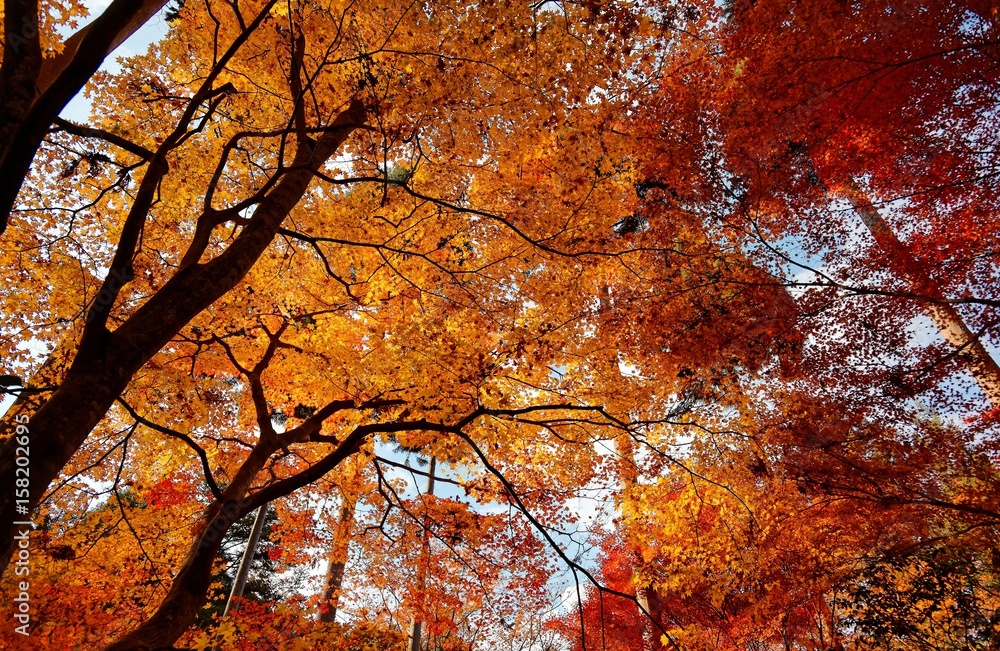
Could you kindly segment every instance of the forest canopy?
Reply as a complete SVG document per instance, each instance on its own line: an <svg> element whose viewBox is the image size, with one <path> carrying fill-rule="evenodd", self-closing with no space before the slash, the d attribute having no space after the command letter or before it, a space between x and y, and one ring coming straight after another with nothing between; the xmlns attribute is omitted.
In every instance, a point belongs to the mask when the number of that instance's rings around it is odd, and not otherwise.
<svg viewBox="0 0 1000 651"><path fill-rule="evenodd" d="M6 649L462 650L736 649L826 651L1000 648L1000 271L1000 152L1000 10L984 0L646 2L298 0L114 0L101 10L79 0L4 0L0 137L0 385L5 413L0 428L0 593ZM163 24L163 37L117 61L116 48L151 21ZM80 95L89 100L88 116L66 109Z"/></svg>

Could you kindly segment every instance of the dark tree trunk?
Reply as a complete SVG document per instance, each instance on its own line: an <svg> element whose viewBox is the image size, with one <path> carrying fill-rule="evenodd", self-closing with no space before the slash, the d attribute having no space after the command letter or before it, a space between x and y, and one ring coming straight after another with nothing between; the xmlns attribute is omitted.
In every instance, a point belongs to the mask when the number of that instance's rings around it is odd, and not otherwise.
<svg viewBox="0 0 1000 651"><path fill-rule="evenodd" d="M216 502L209 506L203 519L206 524L194 538L188 553L165 598L155 613L135 630L108 646L105 651L147 651L171 648L174 642L196 621L198 613L207 601L208 592L213 576L212 567L225 535L231 526L252 509L245 497L255 477L276 447L259 443L237 473L232 483L224 493L225 499L222 503Z"/></svg>

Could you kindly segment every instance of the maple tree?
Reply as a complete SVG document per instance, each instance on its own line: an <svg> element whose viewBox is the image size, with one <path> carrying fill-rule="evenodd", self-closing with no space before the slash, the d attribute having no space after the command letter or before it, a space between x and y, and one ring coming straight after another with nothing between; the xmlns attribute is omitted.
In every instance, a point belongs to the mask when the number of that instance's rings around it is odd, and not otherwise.
<svg viewBox="0 0 1000 651"><path fill-rule="evenodd" d="M996 130L995 93L996 12L983 2L897 3L887 2L857 6L783 2L766 8L737 3L732 9L732 27L720 40L727 56L721 112L744 218L772 244L791 234L813 257L797 269L811 285L828 290L815 303L873 316L860 320L861 327L878 330L878 340L912 320L918 309L928 316L948 346L926 348L917 359L889 363L883 378L907 393L945 384L940 380L959 362L995 407L999 398L1000 369L986 348L993 336L996 284L992 216L996 214L996 155L986 135ZM848 342L874 340L870 333L850 332ZM898 339L892 352L897 355L910 346ZM855 236L861 223L871 232L869 238ZM764 33L769 34L769 48L756 47ZM850 326L859 320L837 316L837 321ZM793 52L807 52L809 56L786 56Z"/></svg>
<svg viewBox="0 0 1000 651"><path fill-rule="evenodd" d="M589 59L595 45L572 33L584 24L555 12L499 6L495 15L459 9L345 5L340 12L271 2L256 7L184 8L180 24L216 24L215 33L180 28L148 56L125 63L114 94L98 90L93 102L130 116L81 131L56 134L37 168L64 181L85 173L67 225L49 205L56 197L43 181L28 190L6 252L18 267L23 253L52 268L52 255L102 249L108 272L100 284L84 271L80 295L52 296L44 311L66 312L34 340L55 345L51 396L42 383L11 411L29 414L34 447L47 450L33 463L30 500L34 506L96 425L113 437L118 423L131 421L165 440L140 448L146 459L184 458L173 443L194 452L213 500L200 510L198 532L158 611L118 647L170 643L187 628L203 602L222 533L245 510L313 482L355 452L368 435L416 430L457 433L481 416L515 416L535 407L483 407L480 402L511 401L517 394L488 386L494 374L520 363L519 382L537 382L549 372L534 369L557 348L547 330L584 328L579 304L542 314L528 306L531 296L555 291L558 276L568 298L589 268L578 257L613 237L616 215L596 211L595 196L616 198L626 188L598 143L577 134L609 119L586 100L617 56ZM334 451L291 464L278 452L310 440ZM374 413L366 425L347 419L345 438L321 432L342 412ZM353 146L347 172L326 164L354 132L371 134ZM276 273L297 278L304 295L293 303L270 279ZM93 136L124 152L70 154ZM300 423L279 434L270 423L275 410ZM534 223L542 203L547 222L562 213L570 221L554 228ZM293 381L283 399L274 397L271 377ZM533 72L522 66L529 41L538 61ZM413 381L422 376L448 377L448 383L428 386ZM135 375L147 364L158 369L151 384ZM6 359L27 359L11 336ZM63 226L84 239L47 239ZM164 387L179 380L170 416ZM322 192L305 192L315 176L329 184ZM463 55L469 47L489 51L485 61ZM304 377L303 365L339 372ZM246 166L231 164L230 158L253 155L258 161ZM447 353L447 366L423 351L436 348ZM100 235L108 229L119 234L111 250ZM209 452L198 443L201 427L215 446ZM71 472L93 465L83 450ZM274 478L265 486L252 486L264 469ZM212 235L228 221L240 234ZM527 185L535 189L532 203L517 199ZM525 149L526 134L550 133ZM25 297L15 291L5 295L11 308ZM329 303L327 286L336 288L340 305ZM223 488L212 476L221 470L228 480ZM473 93L463 78L475 79L481 90ZM257 429L256 444L239 438ZM102 420L116 400L121 410ZM150 134L149 118L164 128ZM340 192L343 182L361 186ZM372 215L359 225L356 213Z"/></svg>
<svg viewBox="0 0 1000 651"><path fill-rule="evenodd" d="M714 236L746 251L781 284L808 288L797 302L807 346L784 358L785 379L771 375L765 393L744 392L739 409L758 418L718 428L702 464L678 456L701 518L691 535L672 517L681 506L683 480L646 489L652 496L635 509L639 524L624 523L605 559L605 578L620 590L655 589L660 619L680 647L876 648L905 648L935 625L927 613L937 607L894 585L879 592L899 600L858 627L854 600L884 567L941 554L943 544L976 551L993 545L971 532L994 527L996 486L988 411L975 391L955 386L966 371L995 406L996 364L983 344L993 335L994 248L981 228L995 222L992 147L983 139L995 117L995 101L985 89L994 87L995 14L986 7L893 2L840 5L789 2L694 10L687 18L667 12L680 34L702 19L702 32L681 45L675 77L664 80L660 99L646 108L653 162L643 188L657 212L677 215L698 205L719 227ZM591 628L630 648L650 648L637 638L636 606L594 589L585 607ZM783 494L782 514L811 512L823 526L843 526L864 512L866 526L857 521L835 539L814 536L799 517L782 523L797 544L758 540L753 530ZM759 407L775 401L795 405L784 418L810 430L769 449ZM991 639L989 599L960 614L935 616L966 623L955 645ZM948 347L907 342L908 325L923 311ZM852 538L865 528L904 533L902 540ZM830 427L832 414L860 414L843 436ZM971 585L992 585L990 570L969 564ZM644 543L650 557L635 558L634 532L660 540ZM872 230L875 248L858 239L850 217ZM885 198L877 214L859 188L862 183ZM795 561L767 557L775 547L799 550ZM833 556L817 568L802 562L818 550ZM875 621L921 621L920 627L876 627ZM964 416L961 427L946 426L936 411ZM904 215L923 220L916 228L887 223ZM962 597L939 587L938 597L952 608ZM703 571L690 555L692 546L707 550ZM605 642L595 633L576 643L600 649ZM734 430L755 443L749 448L724 434ZM658 470L646 472L655 486L667 481ZM733 509L723 518L711 493ZM601 611L622 613L618 621L602 622ZM800 587L789 583L791 571L803 574ZM761 577L752 567L789 576ZM802 395L811 393L812 406L803 411ZM952 474L969 470L970 484ZM750 471L741 479L732 472L741 467ZM926 271L929 262L948 273ZM947 59L944 73L933 61Z"/></svg>
<svg viewBox="0 0 1000 651"><path fill-rule="evenodd" d="M29 501L42 525L33 577L36 633L56 648L384 648L406 644L451 650L486 644L555 644L539 628L557 560L583 601L553 627L579 648L906 648L995 642L996 416L995 314L995 14L979 3L610 3L416 3L255 1L184 3L171 19L169 35L113 73L73 72L77 90L90 77L91 121L77 125L41 111L26 118L25 87L45 95L38 66L58 60L50 26L33 64L4 53L4 73L22 80L3 123L38 139L18 147L17 204L0 246L0 263L15 280L0 293L3 309L24 322L4 328L0 348L6 372L28 379L5 418L0 478L15 486L17 416L27 416L33 451ZM329 568L311 597L286 594L219 613L232 525L267 504L273 511L266 556L278 575L326 560ZM596 573L573 548L585 535L570 502L594 493L615 506ZM395 447L449 468L442 494L409 490L429 477L385 452ZM5 563L12 551L15 494L1 493ZM101 31L103 56L132 26ZM129 3L129 26L160 5Z"/></svg>
<svg viewBox="0 0 1000 651"><path fill-rule="evenodd" d="M149 142L136 146L152 155L119 169L133 167L142 177L133 200L119 206L123 187L133 172L121 173L106 168L101 175L96 169L104 165L100 156L82 157L85 164L95 166L89 171L107 183L86 189L81 198L85 210L96 209L91 216L119 215L121 234L115 254L107 260L109 271L97 290L101 298L88 307L85 318L77 317L89 294L70 301L68 317L56 317L83 327L78 346L61 354L76 354L58 385L61 386L33 413L31 429L39 436L52 437L50 453L39 459L34 470L40 480L32 483L32 503L36 503L42 491L125 387L136 371L190 320L236 285L283 227L282 237L294 239L285 255L303 249L312 249L329 271L327 277L344 284L349 298L354 281L344 280L360 271L369 274L382 270L384 274L360 279L372 301L391 297L403 291L399 284L407 281L405 272L395 281L387 277L395 264L381 259L387 254L404 259L420 253L423 245L433 243L435 248L427 248L443 261L452 256L460 267L473 257L467 235L461 235L457 244L444 242L439 230L450 220L457 224L469 218L458 204L462 179L461 167L469 157L478 157L479 148L467 153L458 148L448 153L452 158L441 162L438 170L435 159L423 151L434 152L435 138L444 138L448 143L463 143L454 136L461 127L472 131L463 141L468 145L486 136L478 134L488 127L481 114L469 112L476 102L471 98L449 98L447 86L442 86L441 96L422 95L423 106L408 99L404 108L392 111L392 93L402 92L405 98L414 84L420 86L439 75L447 57L455 63L450 75L455 78L482 68L503 79L503 70L473 61L466 61L446 51L439 52L433 66L423 59L422 43L409 41L422 35L418 25L408 26L405 33L393 28L393 23L379 24L374 33L366 36L374 41L371 48L388 62L367 61L372 56L361 43L342 44L342 37L325 46L318 42L315 47L349 47L364 54L348 57L347 67L325 62L324 58L333 55L318 53L319 68L309 73L313 75L308 89L299 88L303 72L301 58L305 40L304 33L314 30L337 35L337 13L306 11L316 21L326 20L328 24L310 25L307 20L298 28L300 32L292 41L272 11L276 2L260 7L253 20L246 21L238 8L227 9L227 27L233 35L221 31L207 42L198 34L180 30L172 50L165 47L158 56L168 61L173 56L185 57L200 47L229 48L218 61L208 64L204 72L194 71L194 95L187 101L176 98L183 96L183 91L171 92L166 84L184 84L185 80L155 79L150 78L152 61L136 62L123 73L133 94L124 104L131 102L139 109L135 116L141 120L153 107L175 117L177 122L162 134L149 136ZM285 228L281 223L304 194L308 183L317 174L325 176L319 169L343 143L350 132L363 126L369 115L372 122L381 122L380 127L365 126L366 132L377 131L358 153L362 156L354 165L361 166L365 160L372 170L358 169L351 181L368 185L376 189L346 194L338 209L351 211L356 203L373 203L386 208L387 217L380 215L385 233L377 234L366 228L352 230L351 220L344 220L342 232L310 235L306 226L300 230ZM256 110L260 105L257 100L241 108L234 105L226 110L232 136L227 140L213 132L210 137L197 137L223 104L233 102L238 93L232 81L216 83L220 76L240 76L236 62L242 57L256 67L256 52L253 37L266 40L266 35L280 40L286 61L274 61L270 70L275 88L292 91L293 97L277 104L280 109L276 126L270 115ZM196 217L195 231L188 242L161 242L170 250L181 245L174 261L154 274L154 268L161 267L155 254L146 266L138 247L150 245L159 238L145 223L153 214L183 214L190 209ZM390 144L401 149L392 155L404 160L409 156L423 163L422 170L451 191L423 198L419 184L423 176L413 173L407 184L389 177L387 155ZM20 240L8 250L15 256L23 245L31 250L48 236L38 234L59 226L53 210L30 210L25 207L25 240ZM271 160L263 173L255 167L248 168L246 179L237 173L237 166L228 164L228 156L247 148L265 147L260 153ZM321 103L317 96L308 108L304 96L318 84L331 89L333 80L345 85L344 92L365 95L368 106L359 99L327 98ZM117 297L138 290L138 283L148 283L148 298L141 306L129 305L125 310L131 313L112 316ZM230 246L210 240L214 228L232 220L238 226L249 220ZM356 242L356 258L343 260L344 268L330 269L326 249L336 249ZM208 146L220 153L214 172L211 167L196 174L187 161L211 159L200 148ZM510 105L537 124L550 118L548 111L542 116L532 115L531 103L538 94L525 93L522 107L516 102ZM442 263L432 257L424 263L438 274L440 283L450 278L455 289L462 287L461 276L433 267ZM577 85L566 90L580 101L583 94L578 84L594 84L601 74L595 69L589 76L574 75ZM395 59L402 59L401 79L372 67L378 65L388 68ZM384 35L405 37L399 48L411 48L414 53L396 50L382 42ZM176 181L181 189L197 178L207 186L196 186L195 192L169 189L163 184ZM429 218L439 223L424 223L423 238L418 240L406 220L426 222ZM387 241L389 230L405 230L408 243ZM459 120L437 120L433 115L448 106ZM76 336L62 328L48 334L48 341ZM429 16L422 18L411 12L404 12L402 18L413 21L442 19ZM506 146L499 132L489 136L497 142L492 146L501 152ZM309 120L322 120L325 126L308 126L306 109L318 113ZM387 206L391 181L393 193L403 198L397 205ZM295 156L285 155L288 140L298 140ZM357 21L352 7L339 17L346 21ZM50 198L39 194L34 199L36 206L46 206ZM77 173L78 162L59 172L68 175ZM197 263L211 243L210 259L203 264ZM293 68L289 81L287 72L278 66L281 62ZM107 96L105 100L120 105L123 98ZM114 130L124 133L131 129L119 123ZM212 22L212 18L206 15L188 19ZM115 323L114 334L105 326L110 318ZM264 78L258 70L253 83L262 83ZM552 51L539 50L539 57L552 56ZM191 153L174 151L185 146L193 148ZM487 93L485 101L492 106L495 99ZM547 96L539 98L549 106L553 98ZM488 25L488 15L475 21ZM473 30L470 24L468 34L477 34L485 30ZM515 223L509 223L514 233L520 232ZM532 12L522 12L522 17L535 17ZM54 147L57 163L61 146ZM255 118L266 125L258 127L253 124ZM509 240L509 246L517 246L516 237ZM242 217L252 207L253 217ZM11 350L10 358L14 361L19 355ZM171 197L170 203L161 200L165 194ZM334 76L347 74L347 82ZM130 343L121 346L114 337ZM327 79L317 77L322 74L335 75ZM436 32L424 35L437 40ZM459 48L465 43L453 43L451 47ZM158 101L148 102L149 97L160 97ZM421 121L429 122L427 127L421 128ZM439 124L449 127L438 132ZM30 206L33 199L30 195L26 200ZM379 79L386 88L376 86ZM507 46L500 42L496 50ZM483 36L488 42L494 36ZM168 227L163 236L173 230ZM11 504L4 507L11 512Z"/></svg>
<svg viewBox="0 0 1000 651"><path fill-rule="evenodd" d="M800 350L783 357L784 370L742 397L739 412L752 419L715 428L673 472L646 470L649 495L606 553L604 573L620 589L648 584L657 594L668 643L685 648L902 648L990 643L993 633L989 587L995 581L988 563L965 561L967 588L947 587L951 571L941 564L942 580L908 580L950 546L967 559L991 548L996 519L995 432L982 398L996 407L997 366L987 349L995 334L994 151L987 134L995 130L995 11L974 3L888 3L842 4L792 2L702 7L703 30L683 46L676 80L667 80L647 119L660 152L645 187L660 211L715 196L717 237L743 249L780 284L802 287L798 331L809 334ZM613 598L594 590L588 601L591 627L611 633L622 646L639 647L634 630L598 625L597 612ZM946 344L913 342L912 323L923 312ZM654 538L646 558L629 557L621 545L638 530ZM701 132L714 136L697 156L688 154ZM897 582L870 592L875 583L900 566ZM774 402L783 406L777 422L763 415ZM860 237L852 218L871 232L871 241ZM600 649L602 642L576 637L579 645ZM638 613L633 605L621 604L627 621ZM962 380L971 375L979 391Z"/></svg>

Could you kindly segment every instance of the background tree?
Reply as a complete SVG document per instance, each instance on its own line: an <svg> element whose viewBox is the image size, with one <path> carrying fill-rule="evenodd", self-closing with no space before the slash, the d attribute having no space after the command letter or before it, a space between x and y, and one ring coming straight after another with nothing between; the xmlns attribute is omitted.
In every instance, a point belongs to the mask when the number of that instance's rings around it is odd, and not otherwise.
<svg viewBox="0 0 1000 651"><path fill-rule="evenodd" d="M834 322L849 327L845 340L868 359L885 359L880 372L869 368L870 382L941 404L946 401L959 411L978 410L978 397L968 400L946 390L957 372L969 373L995 408L1000 370L988 351L994 347L996 276L995 271L996 151L986 134L996 130L996 14L982 3L866 3L863 7L796 2L758 7L736 2L718 42L724 56L720 112L730 168L735 176L733 191L741 203L736 227L766 242L765 253L783 264L795 259L788 272L812 288L812 311L821 310ZM920 313L928 315L946 343L915 347L904 335ZM828 360L845 353L829 330L822 343L832 356L814 368L820 374ZM809 257L777 250L790 237ZM768 48L757 47L763 34L768 34Z"/></svg>
<svg viewBox="0 0 1000 651"><path fill-rule="evenodd" d="M262 529L251 559L250 571L242 594L238 599L270 604L282 601L284 596L294 594L294 583L289 577L279 578L276 571L275 554L276 544L272 537L277 518L274 510L267 510ZM206 605L199 613L199 623L204 626L213 617L221 616L230 597L239 566L250 538L256 514L252 517L245 517L234 523L226 534L218 556L220 567L214 576L214 582L218 587Z"/></svg>
<svg viewBox="0 0 1000 651"><path fill-rule="evenodd" d="M636 187L645 204L628 231L663 230L694 224L710 233L698 253L724 259L718 252L743 251L756 267L774 274L753 283L804 287L784 308L800 315L785 350L752 382L712 382L711 400L721 399L745 418L714 422L700 409L693 441L666 437L651 458L668 454L676 461L670 472L647 465L650 498L636 508L634 533L649 527L650 571L660 578L665 611L675 614L670 634L681 646L815 648L923 644L916 628L876 640L849 623L850 599L838 600L839 590L866 580L887 557L914 559L941 545L990 547L973 532L995 530L995 476L990 468L996 434L989 421L995 363L990 356L995 267L990 235L965 241L965 235L995 221L992 142L983 138L995 120L994 14L982 6L905 3L824 6L792 2L774 5L691 6L687 12L664 6L661 23L670 29L672 73L664 76L655 99L637 113L637 130L647 135L645 180ZM893 589L899 619L924 620L929 604L916 605ZM927 314L945 342L913 337L921 314ZM728 274L731 264L719 264L714 285L744 288L747 281ZM828 525L867 514L831 539ZM953 639L973 639L987 630L971 626ZM709 554L701 575L690 547ZM687 483L693 505L686 511L677 504ZM782 499L780 525L765 515ZM676 561L660 556L675 545L685 550ZM957 317L964 340L947 333ZM678 513L695 513L687 524L671 520ZM734 509L728 513L710 497L715 494ZM982 565L973 581L991 582ZM596 590L587 605L600 613ZM795 562L768 554L788 552ZM722 537L711 543L712 524ZM722 539L725 551L710 553ZM879 537L890 530L900 539Z"/></svg>

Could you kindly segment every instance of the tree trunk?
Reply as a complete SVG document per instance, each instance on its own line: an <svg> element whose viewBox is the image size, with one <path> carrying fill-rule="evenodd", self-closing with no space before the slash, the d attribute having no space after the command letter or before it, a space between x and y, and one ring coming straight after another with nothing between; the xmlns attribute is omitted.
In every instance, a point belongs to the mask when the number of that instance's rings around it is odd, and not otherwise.
<svg viewBox="0 0 1000 651"><path fill-rule="evenodd" d="M269 504L264 504L258 509L249 538L246 545L231 591L224 608L223 616L227 615L230 611L238 609L238 604L237 600L242 598L251 565L256 554L258 543L266 518Z"/></svg>
<svg viewBox="0 0 1000 651"><path fill-rule="evenodd" d="M931 301L923 303L923 311L931 320L945 341L952 346L991 404L995 407L1000 406L1000 367L984 347L976 334L970 330L956 309L950 303L938 302L944 298L936 283L927 271L919 266L907 246L901 242L865 194L853 182L844 192L880 247L889 255L893 270L907 280L913 293L928 297Z"/></svg>
<svg viewBox="0 0 1000 651"><path fill-rule="evenodd" d="M35 84L42 65L42 56L39 33L38 0L4 0L4 45L3 60L0 66L0 87L4 88L0 102L0 155L5 155L18 128L28 114L35 97ZM20 186L20 180L0 178L0 192L7 194L7 186L12 185ZM5 224L4 220L0 225L1 230Z"/></svg>
<svg viewBox="0 0 1000 651"><path fill-rule="evenodd" d="M87 327L76 356L62 384L31 418L28 424L32 449L29 493L30 511L37 506L44 492L121 394L135 373L165 345L189 321L240 282L274 238L283 220L304 194L316 170L341 146L351 132L365 120L366 112L362 104L356 101L335 120L333 127L314 145L300 144L291 167L259 205L250 221L233 243L217 257L203 264L195 264L181 270L114 332ZM14 521L24 518L15 517L15 439L11 437L0 442L0 571L7 567L14 547Z"/></svg>
<svg viewBox="0 0 1000 651"><path fill-rule="evenodd" d="M657 641L657 630L656 626L661 620L661 616L658 597L653 586L641 584L636 586L636 600L645 618L643 629L643 651L655 651L662 647ZM632 498L638 479L638 474L634 456L634 448L632 439L627 435L621 435L616 441L616 449L619 456L619 473L621 486L623 513L631 508ZM625 538L638 562L642 557L641 550L630 532L626 531Z"/></svg>
<svg viewBox="0 0 1000 651"><path fill-rule="evenodd" d="M639 605L645 613L649 613L643 627L643 639L644 651L654 651L660 646L656 644L656 637L652 621L648 621L648 617L652 616L652 611L649 598L649 593L653 590L648 586L641 585L636 588L636 599Z"/></svg>
<svg viewBox="0 0 1000 651"><path fill-rule="evenodd" d="M174 642L196 621L197 614L207 601L208 591L213 578L212 567L223 540L230 527L248 512L246 495L254 479L277 445L258 443L225 491L223 502L215 502L207 508L203 520L206 524L195 536L188 553L166 596L154 614L136 629L107 647L104 651L148 651L171 648Z"/></svg>
<svg viewBox="0 0 1000 651"><path fill-rule="evenodd" d="M342 588L344 574L352 533L358 494L348 486L341 486L342 500L339 517L333 533L333 541L329 556L322 602L325 608L320 615L320 620L324 622L335 622Z"/></svg>
<svg viewBox="0 0 1000 651"><path fill-rule="evenodd" d="M422 556L417 575L418 591L420 602L418 606L418 614L423 607L426 599L423 593L426 587L430 552L429 523L425 521L422 539ZM422 623L419 614L412 621L409 637L408 651L420 651L420 643L422 632ZM426 494L433 496L435 487L435 478L436 458L432 456L429 463Z"/></svg>

